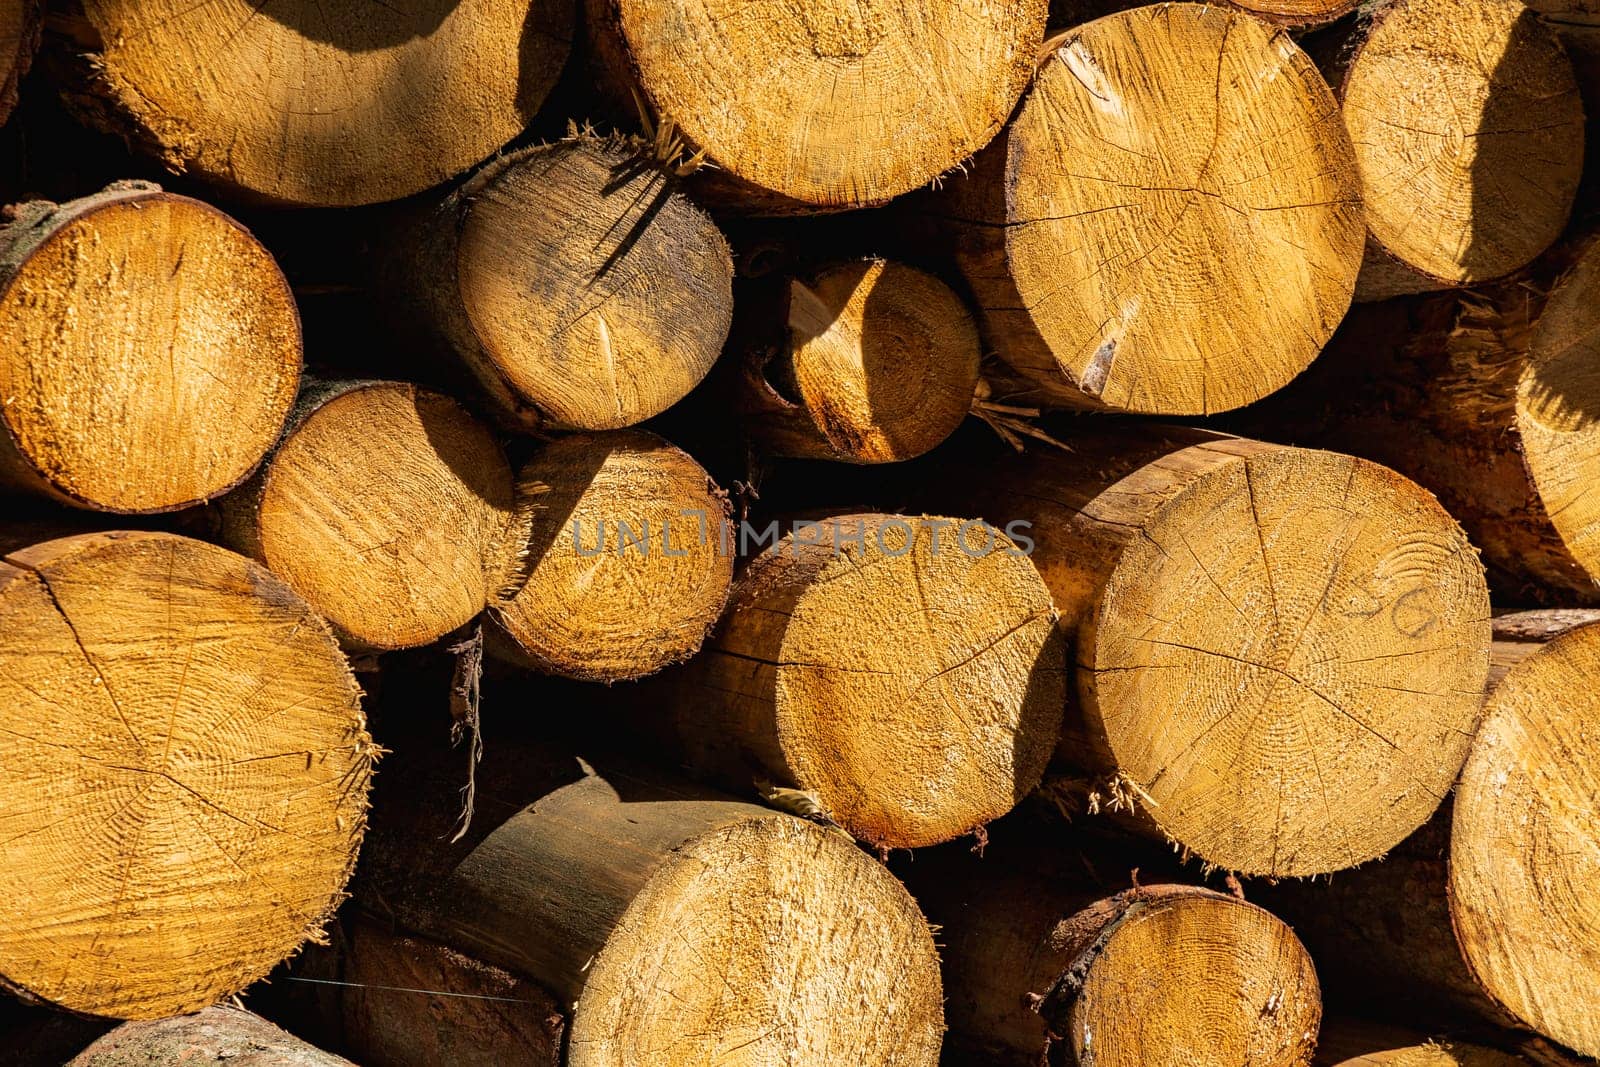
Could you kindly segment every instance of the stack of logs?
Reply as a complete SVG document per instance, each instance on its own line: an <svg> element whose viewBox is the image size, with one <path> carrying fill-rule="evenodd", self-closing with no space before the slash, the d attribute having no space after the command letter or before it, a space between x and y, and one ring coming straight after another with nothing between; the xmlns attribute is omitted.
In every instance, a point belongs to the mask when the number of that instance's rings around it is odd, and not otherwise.
<svg viewBox="0 0 1600 1067"><path fill-rule="evenodd" d="M1600 263L1585 116L1600 116L1600 4L1593 0L1243 0L1139 6L1117 0L403 0L0 0L0 517L0 954L5 1062L123 1065L237 1058L302 1065L995 1064L1115 1067L1576 1064L1600 1055Z"/></svg>

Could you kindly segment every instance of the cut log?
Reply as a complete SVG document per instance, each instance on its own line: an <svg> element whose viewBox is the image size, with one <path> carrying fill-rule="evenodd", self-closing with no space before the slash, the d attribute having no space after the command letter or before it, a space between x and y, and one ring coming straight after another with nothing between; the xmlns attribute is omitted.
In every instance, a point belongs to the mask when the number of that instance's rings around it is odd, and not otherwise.
<svg viewBox="0 0 1600 1067"><path fill-rule="evenodd" d="M1336 20L1356 10L1362 0L1230 0L1231 5L1273 24L1295 30L1310 29ZM1053 29L1066 29L1105 15L1141 6L1139 0L1052 0L1049 24Z"/></svg>
<svg viewBox="0 0 1600 1067"><path fill-rule="evenodd" d="M1034 390L1028 401L1068 407L1173 414L1206 414L1245 405L1284 385L1314 359L1349 305L1364 243L1354 154L1335 101L1312 62L1286 35L1255 18L1217 5L1162 3L1100 18L1054 39L1017 119L979 156L971 177L952 179L930 204L977 299L987 342Z"/></svg>
<svg viewBox="0 0 1600 1067"><path fill-rule="evenodd" d="M489 430L448 397L398 382L315 383L304 391L281 443L255 479L223 503L223 531L231 544L262 562L325 616L348 643L362 649L396 649L426 644L473 620L515 580L525 532L515 510L512 472L503 451Z"/></svg>
<svg viewBox="0 0 1600 1067"><path fill-rule="evenodd" d="M1436 296L1355 309L1311 374L1251 416L1245 428L1288 427L1298 441L1349 451L1386 463L1436 493L1482 551L1497 595L1511 603L1600 604L1600 428L1600 247L1591 242L1558 249L1525 275L1466 294Z"/></svg>
<svg viewBox="0 0 1600 1067"><path fill-rule="evenodd" d="M1451 836L1449 896L1454 927L1470 969L1494 999L1534 1029L1585 1055L1600 1056L1600 1005L1593 994L1600 984L1600 792L1595 787L1595 767L1600 765L1600 697L1592 681L1600 670L1600 626L1584 626L1558 637L1509 671L1489 699L1486 717L1457 785Z"/></svg>
<svg viewBox="0 0 1600 1067"><path fill-rule="evenodd" d="M1359 301L1491 280L1520 269L1553 243L1568 222L1584 160L1584 110L1571 64L1557 36L1520 0L1390 0L1374 7L1339 44L1326 67L1356 148L1370 237L1368 258L1356 293Z"/></svg>
<svg viewBox="0 0 1600 1067"><path fill-rule="evenodd" d="M75 506L129 514L176 510L219 495L246 478L278 435L293 402L301 367L301 333L293 296L272 257L238 223L203 203L142 183L118 183L98 194L59 205L35 201L11 209L11 221L0 229L0 434L0 486L38 492Z"/></svg>
<svg viewBox="0 0 1600 1067"><path fill-rule="evenodd" d="M564 1019L563 1008L537 984L430 940L411 936L358 914L340 923L336 951L315 948L296 960L295 975L308 980L300 989L314 990L319 1019L338 1042L328 1042L364 1063L401 1067L505 1067L560 1067Z"/></svg>
<svg viewBox="0 0 1600 1067"><path fill-rule="evenodd" d="M953 839L1000 817L1037 785L1059 735L1065 696L1065 652L1047 591L1021 546L979 521L863 514L798 525L752 562L735 590L730 611L712 642L676 682L671 723L687 766L746 794L755 790L816 812L853 836L883 849L916 847Z"/></svg>
<svg viewBox="0 0 1600 1067"><path fill-rule="evenodd" d="M1319 987L1311 959L1287 926L1257 906L1195 886L1163 885L1108 891L1090 874L1086 859L1064 849L999 841L980 858L969 850L935 850L904 866L909 886L940 931L948 1014L947 1062L992 1067L1037 1067L1044 1064L1121 1067L1301 1067L1309 1064L1321 1013Z"/></svg>
<svg viewBox="0 0 1600 1067"><path fill-rule="evenodd" d="M726 241L711 219L676 190L676 181L625 142L576 137L556 144L530 148L494 161L426 217L393 259L391 282L403 299L426 313L425 329L466 362L503 415L526 427L554 426L595 430L624 428L659 413L679 400L703 378L722 349L732 318L732 260Z"/></svg>
<svg viewBox="0 0 1600 1067"><path fill-rule="evenodd" d="M527 581L513 594L494 603L493 616L514 647L513 655L547 672L583 680L609 682L641 678L696 653L722 611L731 584L734 552L727 524L729 504L725 495L690 456L655 435L639 431L615 431L609 434L575 435L548 444L522 469L517 493L531 513L531 534L526 552Z"/></svg>
<svg viewBox="0 0 1600 1067"><path fill-rule="evenodd" d="M249 1067L356 1067L350 1061L312 1046L253 1013L233 1006L214 1006L195 1014L162 1020L125 1023L98 1040L71 1060L65 1067L148 1067L155 1064L179 1064L191 1062L223 1062Z"/></svg>
<svg viewBox="0 0 1600 1067"><path fill-rule="evenodd" d="M960 165L1001 129L1029 81L1043 35L1048 0L1007 0L908 5L881 0L826 0L749 10L710 0L587 0L588 24L600 80L616 103L631 113L647 109L665 142L674 136L716 168L703 187L707 195L759 214L794 214L868 207L923 186Z"/></svg>
<svg viewBox="0 0 1600 1067"><path fill-rule="evenodd" d="M915 268L877 259L832 266L808 277L788 280L770 329L771 343L748 352L743 385L743 403L748 433L764 450L777 455L858 463L892 462L920 456L946 439L969 413L977 386L981 351L974 318L959 297L937 278Z"/></svg>
<svg viewBox="0 0 1600 1067"><path fill-rule="evenodd" d="M1077 434L1071 448L975 464L964 476L942 471L927 500L960 505L995 522L1028 521L1037 564L1077 650L1079 705L1068 717L1060 756L1089 775L1092 806L1133 807L1140 824L1220 868L1269 877L1303 876L1345 868L1383 854L1428 817L1451 786L1479 716L1490 642L1489 607L1481 566L1461 530L1427 493L1385 468L1355 458L1167 427L1132 427Z"/></svg>
<svg viewBox="0 0 1600 1067"><path fill-rule="evenodd" d="M1499 634L1560 633L1531 653L1514 651L1515 662L1489 697L1486 714L1461 775L1451 812L1433 821L1385 862L1336 876L1329 884L1280 889L1274 899L1316 952L1325 975L1346 1001L1448 1022L1451 1016L1475 1016L1495 1024L1527 1026L1586 1056L1600 1053L1600 1013L1591 994L1600 970L1600 854L1595 829L1600 813L1592 783L1600 701L1587 678L1600 666L1600 625L1565 630L1545 619L1512 616L1496 621Z"/></svg>
<svg viewBox="0 0 1600 1067"><path fill-rule="evenodd" d="M1525 1067L1530 1061L1503 1051L1447 1039L1436 1039L1380 1024L1341 1020L1324 1026L1318 1045L1318 1054L1315 1063L1321 1067Z"/></svg>
<svg viewBox="0 0 1600 1067"><path fill-rule="evenodd" d="M341 895L363 833L369 775L376 750L365 732L358 687L326 624L285 585L244 556L167 534L109 533L60 539L10 553L0 565L0 768L0 835L7 843L7 862L0 874L0 981L9 989L73 1011L118 1018L155 1018L205 1007L247 986L320 930Z"/></svg>
<svg viewBox="0 0 1600 1067"><path fill-rule="evenodd" d="M306 206L352 206L396 199L430 188L469 168L521 133L554 84L570 50L575 14L572 0L412 0L404 3L362 4L305 0L266 4L237 0L197 6L187 0L83 0L80 14L59 21L69 65L65 102L90 123L118 134L174 172L198 176L259 200Z"/></svg>
<svg viewBox="0 0 1600 1067"><path fill-rule="evenodd" d="M441 845L459 804L459 761L452 756L409 774L378 800L364 883L357 896L415 931L538 982L571 1007L566 1062L569 1066L806 1063L929 1065L936 1063L943 1027L938 962L930 933L912 898L894 878L839 836L791 816L639 772L581 760L497 737L478 772L478 809L466 838L456 845Z"/></svg>
<svg viewBox="0 0 1600 1067"><path fill-rule="evenodd" d="M0 124L5 123L17 101L18 85L28 69L39 40L42 23L38 0L0 0Z"/></svg>

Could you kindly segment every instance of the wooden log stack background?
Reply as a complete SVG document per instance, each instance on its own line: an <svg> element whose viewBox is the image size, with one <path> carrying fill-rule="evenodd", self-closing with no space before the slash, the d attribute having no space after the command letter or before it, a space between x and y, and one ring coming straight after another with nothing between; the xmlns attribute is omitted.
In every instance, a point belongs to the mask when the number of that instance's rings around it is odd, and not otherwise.
<svg viewBox="0 0 1600 1067"><path fill-rule="evenodd" d="M0 621L0 1062L21 1064L598 1065L1201 1067L1568 1067L1600 1058L1600 70L1596 0L314 0L0 0Z"/></svg>

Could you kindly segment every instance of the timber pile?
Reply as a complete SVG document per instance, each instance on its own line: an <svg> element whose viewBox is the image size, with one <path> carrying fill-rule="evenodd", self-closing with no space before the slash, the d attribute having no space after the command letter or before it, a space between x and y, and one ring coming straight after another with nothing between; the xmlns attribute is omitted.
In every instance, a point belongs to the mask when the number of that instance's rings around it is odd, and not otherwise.
<svg viewBox="0 0 1600 1067"><path fill-rule="evenodd" d="M1600 1049L1600 214L1590 121L1600 114L1600 4L1593 0L784 0L51 0L0 1L0 432L0 1060L78 1065L205 1061L396 1064L1186 1067L1572 1067Z"/></svg>

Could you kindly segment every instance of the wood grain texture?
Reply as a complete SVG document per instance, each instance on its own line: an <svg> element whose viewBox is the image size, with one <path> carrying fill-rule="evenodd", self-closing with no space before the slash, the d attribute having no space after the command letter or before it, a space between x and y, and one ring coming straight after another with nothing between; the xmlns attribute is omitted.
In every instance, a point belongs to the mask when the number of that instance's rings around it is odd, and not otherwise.
<svg viewBox="0 0 1600 1067"><path fill-rule="evenodd" d="M81 17L62 24L67 49L78 53L78 71L66 98L86 119L117 133L176 173L193 174L257 199L307 206L349 206L397 199L441 183L482 160L521 132L553 85L570 49L575 14L571 0L409 0L372 4L343 0L225 0L197 5L187 0L84 0Z"/></svg>
<svg viewBox="0 0 1600 1067"><path fill-rule="evenodd" d="M1078 699L1063 736L1061 759L1087 773L1091 806L1134 811L1142 827L1223 868L1277 878L1338 870L1383 854L1432 814L1457 774L1479 715L1490 641L1489 606L1480 563L1458 526L1429 495L1391 471L1361 459L1149 424L1082 431L1070 438L1071 453L1053 449L974 465L971 478L943 476L929 498L963 505L995 522L1030 521L1037 565L1076 649Z"/></svg>
<svg viewBox="0 0 1600 1067"><path fill-rule="evenodd" d="M75 506L122 513L170 512L220 495L249 475L280 432L298 386L301 364L301 327L289 286L268 252L236 222L208 205L141 183L118 183L97 194L60 205L34 201L14 208L0 238L0 486L39 493Z"/></svg>
<svg viewBox="0 0 1600 1067"><path fill-rule="evenodd" d="M1600 793L1593 774L1600 748L1600 701L1591 680L1600 669L1600 626L1588 625L1563 633L1511 669L1489 698L1486 717L1462 773L1455 800L1449 864L1451 917L1464 956L1474 975L1493 998L1528 1025L1586 1056L1600 1056L1600 1008L1593 995L1600 972L1600 843L1595 828L1600 816Z"/></svg>
<svg viewBox="0 0 1600 1067"><path fill-rule="evenodd" d="M202 1008L242 989L319 932L341 895L364 830L368 781L376 751L366 732L357 685L327 626L288 588L250 560L218 548L168 534L109 533L66 538L11 552L0 566L0 768L0 835L9 843L0 888L0 973L7 988L72 1011L120 1018L155 1018Z"/></svg>
<svg viewBox="0 0 1600 1067"><path fill-rule="evenodd" d="M1065 695L1065 653L1046 588L1023 552L1000 532L954 519L863 514L839 516L785 535L752 562L734 592L729 612L705 651L676 680L671 720L687 765L747 794L761 781L810 793L824 815L858 838L885 848L911 848L953 839L1002 815L1035 787L1058 737Z"/></svg>
<svg viewBox="0 0 1600 1067"><path fill-rule="evenodd" d="M502 416L520 428L557 427L597 430L624 428L658 414L682 398L705 376L721 350L731 324L733 266L727 242L713 222L677 189L678 183L629 142L575 136L559 143L520 150L495 160L412 227L386 273L399 301L425 313L421 326L464 360Z"/></svg>
<svg viewBox="0 0 1600 1067"><path fill-rule="evenodd" d="M488 748L478 777L478 810L466 839L455 845L440 844L460 798L453 757L443 773L415 769L378 803L363 898L410 928L538 982L571 1007L566 1062L570 1067L703 1064L860 1063L933 1067L943 1027L938 962L929 929L908 892L876 863L834 834L785 814L596 758L596 764L504 738Z"/></svg>
<svg viewBox="0 0 1600 1067"><path fill-rule="evenodd" d="M909 887L940 930L950 1028L945 1061L955 1067L1036 1067L1045 1063L1075 1067L1306 1067L1322 1015L1319 988L1311 959L1288 928L1259 907L1197 887L1170 883L1128 888L1125 866L1120 889L1107 887L1093 872L1114 867L1106 852L1078 853L1070 843L1038 837L1020 841L999 836L980 856L967 849L944 848L920 854L903 868Z"/></svg>
<svg viewBox="0 0 1600 1067"><path fill-rule="evenodd" d="M0 124L5 123L17 101L18 85L30 67L34 52L39 43L42 24L39 0L0 0Z"/></svg>
<svg viewBox="0 0 1600 1067"><path fill-rule="evenodd" d="M735 549L727 527L728 503L725 495L690 456L654 434L631 430L569 436L548 444L519 472L518 495L531 520L531 534L525 554L526 581L494 602L492 614L517 659L524 659L543 671L584 680L613 682L643 677L695 654L720 615L731 584Z"/></svg>
<svg viewBox="0 0 1600 1067"><path fill-rule="evenodd" d="M689 146L717 168L702 186L704 193L746 211L773 215L870 207L927 184L962 163L1000 130L1028 82L1044 30L1047 0L958 0L943 3L848 0L588 0L588 25L602 79L619 104L634 113L634 94L660 122L672 122Z"/></svg>
<svg viewBox="0 0 1600 1067"><path fill-rule="evenodd" d="M355 1067L348 1060L316 1048L253 1013L231 1006L214 1006L197 1013L164 1020L126 1023L99 1039L71 1060L65 1067L148 1067L155 1064L175 1064L206 1061L225 1062L236 1067Z"/></svg>
<svg viewBox="0 0 1600 1067"><path fill-rule="evenodd" d="M777 455L860 463L894 462L920 456L946 439L969 413L978 380L981 349L973 314L947 285L926 272L891 261L874 259L835 265L805 277L785 280L772 342L746 354L741 396L747 433L766 450Z"/></svg>
<svg viewBox="0 0 1600 1067"><path fill-rule="evenodd" d="M1555 241L1565 226L1576 195L1584 157L1584 110L1571 64L1556 34L1520 0L1391 0L1368 10L1330 69L1356 149L1370 236L1369 252L1356 295L1359 301L1491 280L1521 268Z"/></svg>
<svg viewBox="0 0 1600 1067"><path fill-rule="evenodd" d="M1077 408L1172 414L1207 414L1242 406L1284 385L1314 359L1349 305L1361 255L1364 228L1354 153L1334 99L1309 58L1284 33L1248 15L1217 5L1165 3L1114 14L1077 27L1052 40L1016 121L978 158L970 178L952 178L930 209L952 228L956 257L977 299L987 343L1032 386L1026 402Z"/></svg>
<svg viewBox="0 0 1600 1067"><path fill-rule="evenodd" d="M224 531L229 541L279 575L356 647L384 650L425 645L472 620L517 580L526 530L516 508L510 464L490 431L449 397L399 382L317 382L305 390L283 438L257 478L224 502Z"/></svg>

